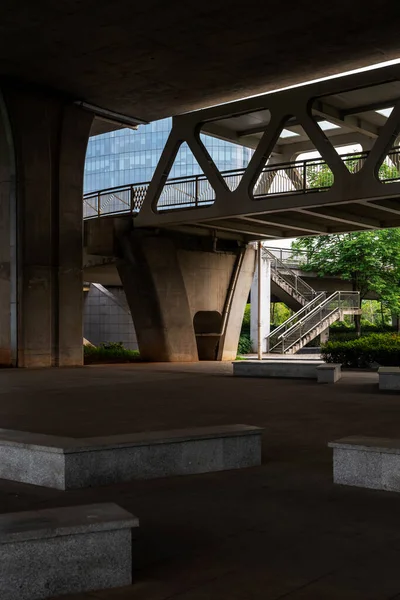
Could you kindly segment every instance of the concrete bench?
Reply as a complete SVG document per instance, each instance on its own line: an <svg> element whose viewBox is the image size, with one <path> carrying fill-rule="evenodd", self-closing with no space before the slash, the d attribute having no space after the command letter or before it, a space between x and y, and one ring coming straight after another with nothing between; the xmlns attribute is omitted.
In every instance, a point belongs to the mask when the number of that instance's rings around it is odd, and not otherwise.
<svg viewBox="0 0 400 600"><path fill-rule="evenodd" d="M317 383L335 383L341 379L341 364L333 363L328 363L326 364L322 364L317 367Z"/></svg>
<svg viewBox="0 0 400 600"><path fill-rule="evenodd" d="M317 367L326 363L319 360L277 359L267 359L260 361L246 360L233 362L233 375L240 377L284 378L309 379L317 379Z"/></svg>
<svg viewBox="0 0 400 600"><path fill-rule="evenodd" d="M333 475L334 483L345 485L400 492L400 440L369 437L355 436L338 440L328 444L333 450Z"/></svg>
<svg viewBox="0 0 400 600"><path fill-rule="evenodd" d="M84 506L57 508L0 515L0 600L37 600L56 596L130 585L132 581L132 528L139 527L138 519L115 504L96 504Z"/></svg>
<svg viewBox="0 0 400 600"><path fill-rule="evenodd" d="M381 367L378 369L379 383L379 390L393 390L400 391L400 367Z"/></svg>
<svg viewBox="0 0 400 600"><path fill-rule="evenodd" d="M255 466L261 464L261 428L244 425L229 425L225 426L204 427L181 430L164 431L79 439L52 436L0 429L0 478L65 490L69 489L130 481L134 479L151 478L193 474Z"/></svg>

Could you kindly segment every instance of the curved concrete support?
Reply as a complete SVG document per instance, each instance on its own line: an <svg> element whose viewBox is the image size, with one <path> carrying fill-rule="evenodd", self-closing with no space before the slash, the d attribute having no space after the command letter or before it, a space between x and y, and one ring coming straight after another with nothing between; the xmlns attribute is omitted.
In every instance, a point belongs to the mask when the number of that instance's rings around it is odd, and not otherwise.
<svg viewBox="0 0 400 600"><path fill-rule="evenodd" d="M13 177L11 165L15 158L15 199L10 212L10 193L0 197L1 228L8 231L8 239L1 242L2 256L9 255L9 263L17 274L17 289L14 294L12 268L8 276L0 280L1 321L11 333L1 337L0 362L4 364L26 367L73 366L82 364L82 192L84 161L88 137L93 118L91 114L73 105L70 100L20 87L3 86L2 91L14 147L7 152L3 141L0 155L1 167L8 170L8 180L12 188ZM9 307L17 306L17 336L14 335L14 319Z"/></svg>
<svg viewBox="0 0 400 600"><path fill-rule="evenodd" d="M256 260L256 253L255 249L251 247L247 247L241 254L232 275L232 280L231 301L227 296L227 304L229 301L226 312L226 322L220 342L218 350L218 360L235 360L237 355L237 351L244 313L250 290L254 276Z"/></svg>
<svg viewBox="0 0 400 600"><path fill-rule="evenodd" d="M212 239L154 230L130 230L127 222L127 230L117 233L121 257L117 264L119 273L132 314L141 355L145 360L156 361L231 360L236 357L238 343L245 305L248 297L255 266L255 251L251 248L240 248L233 242L234 247L218 250L214 247Z"/></svg>
<svg viewBox="0 0 400 600"><path fill-rule="evenodd" d="M198 360L196 342L185 286L178 261L176 249L171 238L132 232L124 234L121 240L124 258L117 263L118 270L132 314L141 355L144 360L154 361L189 362Z"/></svg>

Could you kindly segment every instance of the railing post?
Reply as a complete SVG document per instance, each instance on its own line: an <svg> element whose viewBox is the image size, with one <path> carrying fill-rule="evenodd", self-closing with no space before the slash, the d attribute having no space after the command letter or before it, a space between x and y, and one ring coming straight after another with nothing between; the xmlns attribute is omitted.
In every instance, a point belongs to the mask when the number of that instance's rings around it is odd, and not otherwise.
<svg viewBox="0 0 400 600"><path fill-rule="evenodd" d="M258 297L258 301L257 328L257 346L258 360L262 360L262 347L263 341L261 337L262 333L262 328L261 324L262 316L262 284L261 280L262 276L262 245L261 241L257 241L257 256L258 284L257 293Z"/></svg>
<svg viewBox="0 0 400 600"><path fill-rule="evenodd" d="M97 197L98 195L97 200L97 207L98 217L102 216L101 215L100 203L100 199L101 195L99 190Z"/></svg>
<svg viewBox="0 0 400 600"><path fill-rule="evenodd" d="M195 176L195 203L196 209L198 206L198 176Z"/></svg>
<svg viewBox="0 0 400 600"><path fill-rule="evenodd" d="M307 188L306 181L306 161L303 161L303 191L305 192Z"/></svg>

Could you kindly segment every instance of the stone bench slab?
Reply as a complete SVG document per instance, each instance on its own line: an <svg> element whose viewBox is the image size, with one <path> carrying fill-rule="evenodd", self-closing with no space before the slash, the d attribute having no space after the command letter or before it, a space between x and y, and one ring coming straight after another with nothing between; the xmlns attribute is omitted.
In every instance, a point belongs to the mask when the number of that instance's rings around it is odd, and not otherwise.
<svg viewBox="0 0 400 600"><path fill-rule="evenodd" d="M341 379L341 364L333 363L328 363L326 364L322 364L317 367L317 383L335 383Z"/></svg>
<svg viewBox="0 0 400 600"><path fill-rule="evenodd" d="M132 584L132 528L139 527L138 519L117 505L109 503L74 507L66 507L0 515L0 600L36 600L57 596L128 585Z"/></svg>
<svg viewBox="0 0 400 600"><path fill-rule="evenodd" d="M316 360L297 360L279 359L275 360L267 359L268 360L256 361L246 360L233 362L233 375L240 377L284 378L309 379L317 379L317 368L321 365L326 364L322 361Z"/></svg>
<svg viewBox="0 0 400 600"><path fill-rule="evenodd" d="M335 483L345 485L400 492L400 440L358 436L344 438L328 444L328 446L333 448L333 477Z"/></svg>
<svg viewBox="0 0 400 600"><path fill-rule="evenodd" d="M75 439L0 429L0 478L65 490L141 479L201 473L248 467L261 464L261 428L245 425L220 426L86 438Z"/></svg>
<svg viewBox="0 0 400 600"><path fill-rule="evenodd" d="M378 369L379 383L379 390L391 390L400 391L400 367L381 367Z"/></svg>

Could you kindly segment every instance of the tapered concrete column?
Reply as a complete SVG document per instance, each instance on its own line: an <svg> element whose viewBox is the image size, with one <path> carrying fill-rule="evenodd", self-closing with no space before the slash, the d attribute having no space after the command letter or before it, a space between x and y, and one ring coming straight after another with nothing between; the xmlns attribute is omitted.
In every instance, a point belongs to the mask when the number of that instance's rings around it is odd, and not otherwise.
<svg viewBox="0 0 400 600"><path fill-rule="evenodd" d="M141 355L145 360L160 361L232 360L236 358L238 342L246 303L254 271L255 261L254 248L239 247L235 240L216 248L213 239L154 230L133 230L129 218L124 222L117 218L114 223L120 258L117 263L119 273L132 314ZM107 238L103 228L94 223L90 233L90 251L103 249L97 243L97 233Z"/></svg>
<svg viewBox="0 0 400 600"><path fill-rule="evenodd" d="M145 360L167 362L193 362L198 360L196 340L185 286L177 256L177 250L171 238L138 232L120 232L120 243L124 258L117 263L118 270L133 318L141 356Z"/></svg>
<svg viewBox="0 0 400 600"><path fill-rule="evenodd" d="M226 299L224 326L218 350L218 360L235 360L237 355L237 351L244 313L255 271L256 253L253 247L246 247L239 255L233 270L231 283L228 289Z"/></svg>
<svg viewBox="0 0 400 600"><path fill-rule="evenodd" d="M8 174L3 178L4 195L0 197L1 229L8 232L8 240L1 243L1 262L9 265L9 274L0 279L1 316L0 359L1 363L29 367L69 366L82 365L82 247L83 243L82 206L83 173L87 141L93 119L91 115L62 98L54 97L24 88L3 87L3 128L8 131L8 148L2 140L1 160L3 169L7 165Z"/></svg>

